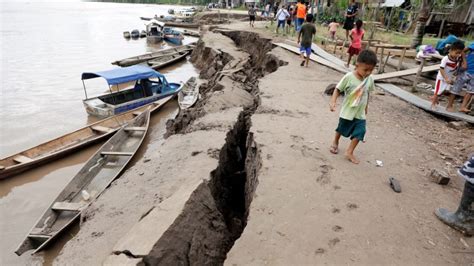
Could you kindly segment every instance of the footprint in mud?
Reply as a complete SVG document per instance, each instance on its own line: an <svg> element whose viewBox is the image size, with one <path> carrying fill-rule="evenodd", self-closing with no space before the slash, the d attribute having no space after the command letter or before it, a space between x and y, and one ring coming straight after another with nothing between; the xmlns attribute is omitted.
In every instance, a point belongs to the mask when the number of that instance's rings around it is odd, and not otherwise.
<svg viewBox="0 0 474 266"><path fill-rule="evenodd" d="M331 212L334 213L340 213L340 209L338 208L332 208Z"/></svg>
<svg viewBox="0 0 474 266"><path fill-rule="evenodd" d="M331 178L329 172L333 167L329 165L325 165L325 164L320 166L320 173L321 173L319 177L318 177L316 181L322 185L325 185L330 183L331 182Z"/></svg>
<svg viewBox="0 0 474 266"><path fill-rule="evenodd" d="M266 158L269 160L273 158L273 155L271 154L267 154Z"/></svg>
<svg viewBox="0 0 474 266"><path fill-rule="evenodd" d="M310 114L311 113L301 111L297 111L297 113L305 117L309 116Z"/></svg>
<svg viewBox="0 0 474 266"><path fill-rule="evenodd" d="M300 136L296 135L290 135L291 139L296 142L304 141L304 138Z"/></svg>
<svg viewBox="0 0 474 266"><path fill-rule="evenodd" d="M347 203L346 207L347 207L348 210L353 210L358 208L358 205L354 203Z"/></svg>
<svg viewBox="0 0 474 266"><path fill-rule="evenodd" d="M92 232L91 235L93 237L99 237L103 235L105 233L103 232Z"/></svg>
<svg viewBox="0 0 474 266"><path fill-rule="evenodd" d="M343 231L343 227L339 226L340 225L336 225L332 227L332 230L335 232L342 232Z"/></svg>
<svg viewBox="0 0 474 266"><path fill-rule="evenodd" d="M325 249L321 248L318 248L315 252L316 255L320 255L325 253Z"/></svg>
<svg viewBox="0 0 474 266"><path fill-rule="evenodd" d="M342 188L338 185L334 185L333 188L334 190L338 190Z"/></svg>
<svg viewBox="0 0 474 266"><path fill-rule="evenodd" d="M318 152L318 148L313 148L306 145L299 146L294 144L293 143L290 147L295 150L299 150L304 157L313 157L321 160L325 162L326 160L322 157L320 156Z"/></svg>
<svg viewBox="0 0 474 266"><path fill-rule="evenodd" d="M331 239L328 244L330 247L334 247L336 244L340 242L340 239L338 238L333 238L335 239Z"/></svg>

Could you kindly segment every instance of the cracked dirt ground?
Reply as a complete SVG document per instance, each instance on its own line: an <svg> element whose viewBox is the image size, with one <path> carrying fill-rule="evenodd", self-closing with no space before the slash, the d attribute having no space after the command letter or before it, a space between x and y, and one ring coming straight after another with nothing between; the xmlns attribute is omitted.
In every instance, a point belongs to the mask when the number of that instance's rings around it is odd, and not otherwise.
<svg viewBox="0 0 474 266"><path fill-rule="evenodd" d="M357 152L362 162L356 166L345 160L342 155L331 155L328 150L337 122L337 114L328 111L328 97L322 94L326 86L339 80L342 74L313 63L309 68L300 68L298 57L279 48L269 49L258 36L233 31L245 27L244 22L228 25L232 30L222 33L205 33L201 49L213 58L199 62L207 83L204 100L188 113L181 114L168 126L171 133L167 141L152 143L145 153L145 158L130 169L92 205L78 234L68 242L55 262L59 264L96 265L108 260L113 265L121 262L151 264L174 261L186 265L202 262L234 265L289 264L403 264L468 265L474 257L467 253L474 245L473 238L466 238L438 221L433 214L434 207L444 206L454 209L459 201L461 182L456 177L448 187L442 187L430 182L426 176L431 168L447 164L438 151L451 156L451 170L462 160L463 152L458 146L473 150L474 142L472 129L446 129L445 123L389 95L373 95L369 108L367 142L358 147ZM131 252L136 258L123 255L113 255L114 248L127 242L144 214L154 234L145 234L140 252ZM247 137L227 151L222 147L229 147L229 133L241 122L244 109L254 108L247 120ZM246 176L245 188L240 182L220 185L213 184L213 171L228 166L233 180ZM394 176L401 182L403 193L392 193L387 182L389 176ZM242 72L216 79L221 70L244 66ZM222 204L229 194L240 190L237 202ZM443 128L443 141L429 134L435 128ZM242 163L245 157L244 167L234 168L227 158ZM198 245L220 239L221 246ZM375 167L375 160L383 160L384 167ZM134 245L119 250L124 251L138 246ZM259 55L261 45L267 50ZM341 148L345 148L348 142L342 141ZM216 192L215 187L226 188ZM462 237L470 249L461 242ZM247 81L243 76L253 76ZM257 153L247 151L256 148Z"/></svg>

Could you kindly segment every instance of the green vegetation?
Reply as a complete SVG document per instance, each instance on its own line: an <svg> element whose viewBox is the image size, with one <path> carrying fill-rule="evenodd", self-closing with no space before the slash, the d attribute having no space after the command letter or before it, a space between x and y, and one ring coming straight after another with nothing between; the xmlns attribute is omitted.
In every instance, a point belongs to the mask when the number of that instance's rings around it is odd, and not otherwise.
<svg viewBox="0 0 474 266"><path fill-rule="evenodd" d="M374 35L374 39L378 39L385 43L389 43L399 45L409 45L411 41L412 37L410 34L404 34L397 32L377 30ZM327 27L320 24L315 24L317 29L317 33L315 37L315 41L320 44L322 40L329 38L329 33ZM424 36L423 40L423 44L435 46L440 39L440 38ZM341 26L336 33L337 39L341 40L345 40L345 31ZM284 33L280 30L280 35L290 37L297 37L293 27L288 34ZM275 33L276 27L276 23L268 22L268 30ZM474 38L463 38L468 43L474 42ZM365 39L369 38L366 35Z"/></svg>

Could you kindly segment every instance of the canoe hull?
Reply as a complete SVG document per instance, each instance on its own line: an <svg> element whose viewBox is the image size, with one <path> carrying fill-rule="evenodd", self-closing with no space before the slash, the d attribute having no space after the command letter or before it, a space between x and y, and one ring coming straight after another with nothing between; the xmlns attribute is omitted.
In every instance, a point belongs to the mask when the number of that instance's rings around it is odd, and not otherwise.
<svg viewBox="0 0 474 266"><path fill-rule="evenodd" d="M145 106L111 117L99 121L64 135L18 153L0 159L0 165L4 167L0 172L0 180L5 179L29 170L49 162L63 157L69 154L110 137L114 133L124 124L134 118L133 113L143 110L147 106ZM157 111L169 101L174 98L171 96L152 103L152 113ZM12 159L19 155L31 157L31 161L22 163L15 163ZM108 132L97 132L92 129L98 126L110 129Z"/></svg>
<svg viewBox="0 0 474 266"><path fill-rule="evenodd" d="M123 67L129 66L145 62L149 60L152 60L161 56L187 50L191 52L194 48L194 45L185 45L183 46L177 47L163 50L156 52L143 54L138 56L135 56L119 60L112 62L112 64L117 65Z"/></svg>
<svg viewBox="0 0 474 266"><path fill-rule="evenodd" d="M172 43L177 45L181 45L182 43L183 36L182 38L182 36L170 35L164 35L164 40Z"/></svg>
<svg viewBox="0 0 474 266"><path fill-rule="evenodd" d="M98 135L98 136L87 141L70 147L59 152L53 153L47 156L41 157L34 160L33 161L20 164L15 167L8 167L3 170L0 170L0 180L22 173L32 168L34 168L50 161L52 161L70 154L76 151L84 148L88 146L96 143L102 140L111 136L116 130L102 135Z"/></svg>
<svg viewBox="0 0 474 266"><path fill-rule="evenodd" d="M131 122L124 126L97 151L85 164L81 170L77 173L40 218L23 241L15 252L18 256L29 250L35 249L34 254L44 248L55 238L75 221L90 204L101 195L104 190L120 175L136 153L143 142L148 130L150 118L150 108L147 108Z"/></svg>
<svg viewBox="0 0 474 266"><path fill-rule="evenodd" d="M191 51L187 51L183 52L180 52L175 55L170 55L170 57L174 56L176 57L170 58L167 60L152 60L148 61L148 65L150 65L150 67L156 70L160 69L175 63L186 58L186 57L190 52Z"/></svg>
<svg viewBox="0 0 474 266"><path fill-rule="evenodd" d="M188 80L184 85L182 90L178 93L178 101L180 108L180 109L184 110L189 108L193 106L197 101L199 98L199 87L197 83L196 85L196 79L193 77Z"/></svg>

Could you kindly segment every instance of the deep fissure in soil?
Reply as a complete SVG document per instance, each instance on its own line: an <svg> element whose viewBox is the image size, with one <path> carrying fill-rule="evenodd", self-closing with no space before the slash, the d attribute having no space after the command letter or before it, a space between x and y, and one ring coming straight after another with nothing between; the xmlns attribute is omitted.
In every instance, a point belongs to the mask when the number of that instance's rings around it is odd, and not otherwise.
<svg viewBox="0 0 474 266"><path fill-rule="evenodd" d="M246 226L249 209L258 181L258 172L261 166L260 152L251 132L251 117L259 105L258 86L258 79L266 74L274 71L284 63L268 53L272 48L270 41L259 37L258 34L238 31L230 31L223 33L230 38L241 48L249 53L250 57L245 68L231 77L235 81L241 83L242 87L254 96L254 104L242 111L232 129L227 133L225 143L219 153L219 160L217 168L210 173L210 180L200 184L187 201L182 212L154 246L151 252L141 260L140 265L175 264L182 265L223 264L227 254ZM217 54L202 43L196 49L207 55L203 64L201 73L209 73L210 68L219 69L208 77L207 92L199 106L205 104L207 97L212 97L212 91L219 88L218 78L219 72L230 59L228 54L223 53ZM189 110L183 122L183 116L178 116L168 127L168 134L183 133L196 117L191 116ZM213 60L209 60L209 54L213 54ZM193 53L193 57L201 55Z"/></svg>

